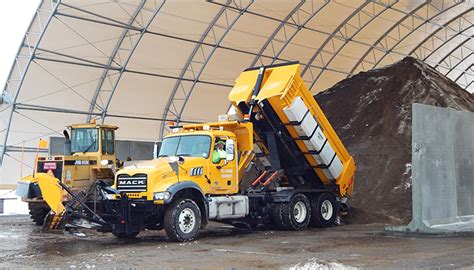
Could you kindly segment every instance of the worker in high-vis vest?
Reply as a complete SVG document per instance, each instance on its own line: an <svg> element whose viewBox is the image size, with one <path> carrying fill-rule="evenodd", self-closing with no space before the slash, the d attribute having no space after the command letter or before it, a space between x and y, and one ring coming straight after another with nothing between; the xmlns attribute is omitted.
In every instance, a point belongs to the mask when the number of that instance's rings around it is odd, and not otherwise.
<svg viewBox="0 0 474 270"><path fill-rule="evenodd" d="M226 157L226 152L224 149L225 144L223 141L219 141L218 140L217 145L213 153L212 160L213 163L219 163L221 159L225 159Z"/></svg>

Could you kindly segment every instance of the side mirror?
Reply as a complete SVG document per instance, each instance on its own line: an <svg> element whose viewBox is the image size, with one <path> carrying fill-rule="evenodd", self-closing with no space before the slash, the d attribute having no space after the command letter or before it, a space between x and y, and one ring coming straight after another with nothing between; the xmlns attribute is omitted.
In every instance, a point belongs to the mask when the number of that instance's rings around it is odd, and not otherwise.
<svg viewBox="0 0 474 270"><path fill-rule="evenodd" d="M69 134L67 130L63 130L63 134L66 140L70 140L70 138Z"/></svg>
<svg viewBox="0 0 474 270"><path fill-rule="evenodd" d="M178 163L179 165L183 165L185 160L184 157L180 156L172 156L171 158L170 156L170 161L174 163Z"/></svg>
<svg viewBox="0 0 474 270"><path fill-rule="evenodd" d="M154 143L153 153L153 157L154 159L158 158L159 152L159 147L161 144L162 143L158 141Z"/></svg>
<svg viewBox="0 0 474 270"><path fill-rule="evenodd" d="M227 139L226 142L226 161L230 161L234 160L234 141L233 139Z"/></svg>

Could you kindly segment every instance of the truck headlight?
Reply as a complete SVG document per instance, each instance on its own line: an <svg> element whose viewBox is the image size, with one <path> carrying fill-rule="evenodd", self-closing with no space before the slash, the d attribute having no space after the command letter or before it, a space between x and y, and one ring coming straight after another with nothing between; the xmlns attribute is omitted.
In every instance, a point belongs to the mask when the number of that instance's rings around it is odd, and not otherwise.
<svg viewBox="0 0 474 270"><path fill-rule="evenodd" d="M154 200L167 200L171 198L171 193L166 191L164 192L160 192L154 193Z"/></svg>

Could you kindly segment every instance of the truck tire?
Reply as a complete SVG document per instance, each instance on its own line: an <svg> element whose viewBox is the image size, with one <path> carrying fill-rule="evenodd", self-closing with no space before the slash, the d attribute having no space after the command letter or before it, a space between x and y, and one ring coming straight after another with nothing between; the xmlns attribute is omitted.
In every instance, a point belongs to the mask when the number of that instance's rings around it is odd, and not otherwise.
<svg viewBox="0 0 474 270"><path fill-rule="evenodd" d="M309 199L303 194L299 193L294 195L290 201L290 202L277 205L274 210L274 216L276 219L276 225L280 228L287 230L291 230L296 231L305 229L309 225L311 218L311 205Z"/></svg>
<svg viewBox="0 0 474 270"><path fill-rule="evenodd" d="M140 232L135 232L127 234L128 233L120 233L112 232L112 233L116 238L125 239L131 239L136 238L136 237L139 233Z"/></svg>
<svg viewBox="0 0 474 270"><path fill-rule="evenodd" d="M272 213L272 222L276 229L283 230L285 229L285 226L283 222L283 205L281 202L280 204L276 204L273 206Z"/></svg>
<svg viewBox="0 0 474 270"><path fill-rule="evenodd" d="M197 204L193 200L184 198L177 198L166 210L164 220L164 227L166 234L171 240L179 242L184 242L193 240L197 236L199 229L201 226L201 212Z"/></svg>
<svg viewBox="0 0 474 270"><path fill-rule="evenodd" d="M333 194L326 192L319 195L312 200L312 214L311 225L317 227L323 228L326 227L333 226L339 213L339 207L335 197Z"/></svg>
<svg viewBox="0 0 474 270"><path fill-rule="evenodd" d="M44 223L45 218L48 214L50 212L50 208L46 205L42 203L36 203L30 202L29 204L28 202L29 213L31 220L36 224L34 225L42 226Z"/></svg>

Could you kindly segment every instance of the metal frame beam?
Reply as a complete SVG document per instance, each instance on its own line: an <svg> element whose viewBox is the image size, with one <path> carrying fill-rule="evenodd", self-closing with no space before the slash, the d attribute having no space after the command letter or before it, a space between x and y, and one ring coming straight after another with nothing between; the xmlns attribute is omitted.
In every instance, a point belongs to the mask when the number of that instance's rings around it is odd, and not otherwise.
<svg viewBox="0 0 474 270"><path fill-rule="evenodd" d="M131 14L128 22L122 32L110 56L101 76L94 94L92 100L91 105L89 108L89 112L93 112L96 108L102 110L104 106L100 106L97 104L100 97L101 92L106 90L102 89L107 77L114 76L118 73L111 74L112 71L116 71L116 69L110 69L114 63L120 67L120 59L116 59L119 54L120 56L120 51L124 49L121 47L125 45L129 47L126 41L127 37L131 39L129 36L131 31L129 27L132 27L144 6L147 0L141 0L141 1L135 10L133 14ZM87 117L87 121L90 121L91 116L90 115ZM104 17L98 14L92 13L96 16ZM119 70L118 74L123 74L123 70L121 71ZM121 75L119 77L116 81L120 81ZM164 2L162 0L162 5Z"/></svg>
<svg viewBox="0 0 474 270"><path fill-rule="evenodd" d="M224 39L236 23L247 10L253 4L254 0L249 0L244 6L240 1L241 6L236 2L229 0L227 0L218 12L202 35L199 43L195 46L187 60L173 89L163 112L163 118L174 118L179 124L186 105L201 75L220 44ZM205 51L202 42L207 39L211 39L214 40L215 46L208 52ZM194 80L190 86L183 84L182 78L186 77L186 73L192 76ZM233 5L238 5L235 7L243 9L238 13L228 8ZM164 134L166 126L162 123L160 131L160 138L162 138Z"/></svg>
<svg viewBox="0 0 474 270"><path fill-rule="evenodd" d="M469 38L467 38L462 42L456 46L451 50L442 58L438 61L438 63L433 67L436 68L440 67L442 62L446 63L452 70L452 63L451 59L453 58L457 60L462 61L463 58L464 60L464 53L462 49L465 48L472 52L473 50L464 46L464 45L470 41L472 41L474 35ZM458 57L454 57L453 54L460 49L461 49L461 56L459 59Z"/></svg>
<svg viewBox="0 0 474 270"><path fill-rule="evenodd" d="M443 74L446 76L450 76L449 75L453 70L457 69L458 66L464 62L469 60L470 57L474 55L474 52L471 52L470 54L465 57L460 61L454 65L453 65L452 69L450 69L447 73Z"/></svg>
<svg viewBox="0 0 474 270"><path fill-rule="evenodd" d="M466 85L464 89L469 92L470 85L471 86L474 82L474 80L470 80L472 81L467 85ZM472 95L474 92L470 92Z"/></svg>
<svg viewBox="0 0 474 270"><path fill-rule="evenodd" d="M462 76L466 76L468 72L468 70L471 70L474 66L474 64L470 63L472 64L468 66L464 71L465 72L461 72L458 77L455 77L457 78L453 81L457 83ZM471 81L472 83L472 78ZM466 82L467 84L467 79ZM468 87L470 84L469 82L469 84Z"/></svg>
<svg viewBox="0 0 474 270"><path fill-rule="evenodd" d="M349 41L355 44L363 45L369 47L370 49L377 50L381 52L385 52L387 50L383 47L380 47L376 45L367 43L359 40L350 40L344 37L340 36L334 36L334 39L342 41ZM263 18L277 22L283 22L280 19L270 16L263 14L258 13L254 11L248 10L246 13L256 17ZM417 19L422 18L413 12L405 12L401 10L391 7L390 9L400 13L405 14L405 18ZM317 29L306 26L300 26L301 29L307 30L316 33L323 34L329 36L331 35L331 33ZM347 75L347 77L353 75L349 72L327 68L326 70L332 71ZM401 56L410 56L406 53L393 50L390 52ZM431 21L427 22L428 23L435 26L441 26L441 25ZM298 24L291 22L287 22L291 26L298 27ZM228 7L238 11L242 11L241 9L233 7ZM214 2L210 2L222 6L223 4L218 3ZM310 65L313 67L322 68L314 65ZM426 4L425 2L422 6Z"/></svg>
<svg viewBox="0 0 474 270"><path fill-rule="evenodd" d="M473 26L464 16L471 12L474 8L472 7L457 15L443 25L438 28L429 35L422 40L417 46L410 51L409 55L414 55L421 59L426 59L430 57L433 53L435 51L450 41L455 37L466 31ZM471 24L467 28L463 28L464 22ZM437 39L443 43L440 45L435 45ZM457 25L457 28L450 27L448 26L453 25ZM432 48L429 48L424 44L430 44ZM426 57L425 51L430 52ZM454 35L450 34L454 31ZM441 32L441 35L438 34Z"/></svg>
<svg viewBox="0 0 474 270"><path fill-rule="evenodd" d="M373 66L373 68L377 67L390 53L390 51L394 49L415 32L421 27L426 24L430 21L441 15L462 3L461 1L457 1L459 2L454 2L454 4L443 9L442 7L439 11L439 12L428 18L426 20L415 27L414 27L407 33L402 37L393 45L388 50L382 57L377 60Z"/></svg>
<svg viewBox="0 0 474 270"><path fill-rule="evenodd" d="M35 56L36 51L40 44L48 27L59 7L61 3L61 0L51 0L49 1L42 1L35 14L32 20L19 49L6 83L5 88L2 94L4 96L3 100L8 102L10 107L10 111L7 118L6 128L2 131L3 135L2 146L0 154L0 166L3 162L3 160L6 150L14 112L16 109L16 103L27 73L32 62ZM43 12L47 12L48 14L46 21L41 19ZM35 25L39 30L39 32L29 32ZM12 76L18 76L17 80ZM9 96L5 100L5 95ZM22 54L26 52L26 56ZM26 62L24 62L24 58L26 58Z"/></svg>
<svg viewBox="0 0 474 270"><path fill-rule="evenodd" d="M398 0L397 0L387 4L376 1L366 1L350 14L332 33L322 44L310 59L303 69L302 74L303 75L309 70L312 78L312 82L308 89L312 89L323 73L329 66L336 57L349 42L353 41L354 37L358 34L375 19L398 3ZM322 67L315 78L313 69L311 66L319 55L324 66ZM331 56L331 58L326 62L321 54L329 43L331 45L329 49ZM343 37L345 41L339 44L333 41L335 36ZM377 13L375 6L378 5L382 7ZM368 5L369 11L364 10ZM355 30L350 30L348 26Z"/></svg>
<svg viewBox="0 0 474 270"><path fill-rule="evenodd" d="M301 0L279 24L266 41L249 66L253 67L259 62L263 64L263 58L268 58L263 56L264 53L270 46L272 55L270 64L274 64L281 54L301 30L305 28L306 24L309 22L330 3L330 0L323 0L321 4L316 1L312 0L307 4L305 0ZM282 37L277 40L283 40L283 42L276 42L275 37ZM307 15L306 16L303 21L301 18L301 14ZM292 24L291 21L296 22L302 22L295 25Z"/></svg>
<svg viewBox="0 0 474 270"><path fill-rule="evenodd" d="M79 62L62 60L58 59L36 56L35 60L55 62L58 63L74 65L82 66L86 67L102 69L106 68L106 66L102 64L99 65L83 63ZM109 67L109 70L114 70L118 73L119 71L136 74L155 77L170 79L176 80L181 77L168 75L157 73L146 72L137 70L127 69L120 70L120 68L113 67ZM210 85L226 87L232 87L232 85L225 84L211 81L203 80L198 80L197 83L200 83ZM185 78L180 78L184 81L188 81L193 82L193 79Z"/></svg>
<svg viewBox="0 0 474 270"><path fill-rule="evenodd" d="M382 47L383 57L386 55L394 52L394 48L392 47L388 49L389 40L395 40L399 41L402 37L400 33L403 31L402 27L408 28L403 23L411 20L411 29L415 28L414 23L413 16L419 11L425 8L427 10L426 14L429 14L428 9L433 8L438 9L429 1L424 1L417 6L400 19L395 23L383 34L378 38L366 52L361 56L357 62L350 71L350 75L347 77L350 77L356 70L366 59L371 52L374 60L371 64L378 63L377 58L373 48L378 45ZM447 9L442 4L441 12L436 13L438 14ZM390 36L391 32L396 32L395 37ZM424 18L424 23L429 22L428 18ZM457 5L460 3L452 2L452 5Z"/></svg>
<svg viewBox="0 0 474 270"><path fill-rule="evenodd" d="M62 108L45 106L41 106L32 104L17 104L16 109L17 111L21 110L28 111L39 111L43 112L62 113L66 114L87 115L91 115L97 117L102 117L103 115L102 113L92 112L77 110ZM169 119L153 117L142 116L134 115L112 114L108 114L105 116L112 118L130 119L139 120L153 121L164 122L171 121L174 119ZM202 123L198 121L188 120L182 120L181 123Z"/></svg>
<svg viewBox="0 0 474 270"><path fill-rule="evenodd" d="M154 2L154 6L151 11L145 10L144 7L146 1L142 0L142 1L130 19L127 25L132 25L139 17L143 19L141 30L138 35L130 35L130 31L127 29L123 30L121 37L117 43L104 71L101 77L102 79L98 85L92 101L92 104L89 109L89 112L93 112L98 105L98 101L101 100L106 99L105 106L99 106L102 114L102 122L104 122L113 97L130 60L148 28L165 3L165 0L161 0L161 3ZM111 67L113 63L120 63L120 68L119 73L113 76L111 76L109 68ZM144 20L144 11L151 12L148 18ZM121 62L122 56L120 52L125 51L126 56L122 63ZM107 77L109 85L104 85ZM89 116L87 120L91 120Z"/></svg>

